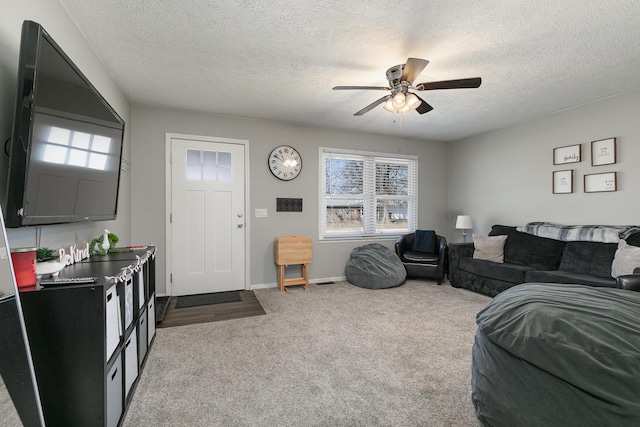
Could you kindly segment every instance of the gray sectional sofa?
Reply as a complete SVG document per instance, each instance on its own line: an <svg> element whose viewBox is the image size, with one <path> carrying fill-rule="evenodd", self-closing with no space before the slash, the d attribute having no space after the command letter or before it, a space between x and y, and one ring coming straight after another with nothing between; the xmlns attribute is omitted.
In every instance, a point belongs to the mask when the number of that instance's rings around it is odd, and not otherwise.
<svg viewBox="0 0 640 427"><path fill-rule="evenodd" d="M473 258L474 243L455 243L449 245L449 280L452 286L466 289L492 296L518 284L528 282L560 283L579 284L593 286L616 287L616 281L611 275L611 267L618 244L587 241L562 241L517 231L515 227L494 225L488 236L507 235L504 247L504 263L500 263Z"/></svg>

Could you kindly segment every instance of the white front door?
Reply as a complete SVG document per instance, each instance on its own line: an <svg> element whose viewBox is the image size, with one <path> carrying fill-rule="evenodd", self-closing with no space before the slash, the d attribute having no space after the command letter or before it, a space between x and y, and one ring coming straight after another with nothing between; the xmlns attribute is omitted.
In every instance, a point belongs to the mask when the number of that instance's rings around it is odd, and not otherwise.
<svg viewBox="0 0 640 427"><path fill-rule="evenodd" d="M209 140L192 138L170 137L171 169L171 294L175 296L245 289L245 146L239 143L219 142L214 139Z"/></svg>

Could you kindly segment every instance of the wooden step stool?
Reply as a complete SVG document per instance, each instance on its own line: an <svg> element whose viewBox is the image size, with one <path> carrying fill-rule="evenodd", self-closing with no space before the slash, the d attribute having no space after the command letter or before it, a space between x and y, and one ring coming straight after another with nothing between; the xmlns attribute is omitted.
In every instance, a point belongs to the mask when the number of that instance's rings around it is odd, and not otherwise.
<svg viewBox="0 0 640 427"><path fill-rule="evenodd" d="M286 286L297 285L302 285L305 290L308 289L308 266L312 261L312 241L311 237L299 236L285 236L274 238L274 259L277 266L278 290L287 292ZM301 265L302 273L302 277L285 278L285 267L290 265Z"/></svg>

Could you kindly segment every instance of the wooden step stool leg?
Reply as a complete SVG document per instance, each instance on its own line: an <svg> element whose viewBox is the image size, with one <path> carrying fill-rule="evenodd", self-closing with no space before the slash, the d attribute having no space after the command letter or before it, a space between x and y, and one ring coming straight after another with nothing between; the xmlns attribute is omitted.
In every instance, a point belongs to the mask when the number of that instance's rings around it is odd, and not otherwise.
<svg viewBox="0 0 640 427"><path fill-rule="evenodd" d="M283 265L278 265L278 270L277 274L278 278L278 289L281 291L287 291L287 290L284 285L284 275L285 266Z"/></svg>
<svg viewBox="0 0 640 427"><path fill-rule="evenodd" d="M308 289L308 285L309 281L308 276L308 264L303 264L302 267L303 278L304 282L303 287L306 291Z"/></svg>

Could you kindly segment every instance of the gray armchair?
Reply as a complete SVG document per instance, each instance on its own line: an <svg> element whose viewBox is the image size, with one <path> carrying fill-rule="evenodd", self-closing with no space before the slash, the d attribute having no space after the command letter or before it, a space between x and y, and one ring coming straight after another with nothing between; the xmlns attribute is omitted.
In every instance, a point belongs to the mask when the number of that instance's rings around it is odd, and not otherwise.
<svg viewBox="0 0 640 427"><path fill-rule="evenodd" d="M414 250L414 240L415 234L411 233L398 238L395 244L395 249L396 253L404 265L407 272L407 277L412 278L433 279L440 285L447 270L447 241L443 236L435 235L435 252L423 252Z"/></svg>

